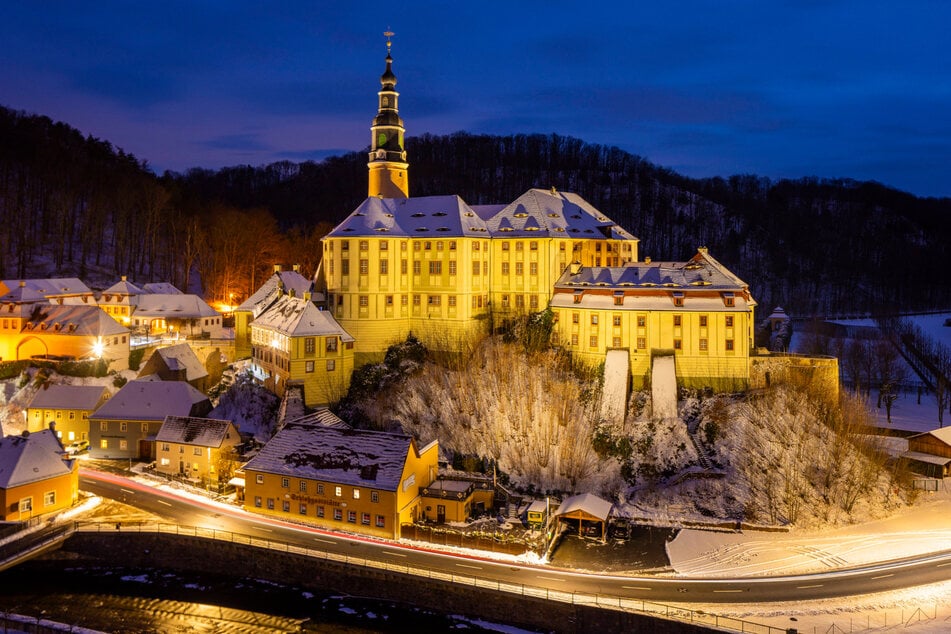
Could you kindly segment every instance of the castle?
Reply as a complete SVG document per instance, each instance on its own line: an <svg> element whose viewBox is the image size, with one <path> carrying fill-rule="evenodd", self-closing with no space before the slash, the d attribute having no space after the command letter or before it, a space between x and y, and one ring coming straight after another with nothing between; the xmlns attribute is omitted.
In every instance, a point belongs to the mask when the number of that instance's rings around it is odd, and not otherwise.
<svg viewBox="0 0 951 634"><path fill-rule="evenodd" d="M413 334L432 350L464 354L476 342L513 319L550 308L554 316L553 341L582 362L597 367L610 351L625 351L634 386L647 385L653 357L672 356L679 385L741 390L749 385L755 302L747 285L702 248L686 262L638 261L638 240L575 193L533 188L508 204L470 206L457 195L410 197L409 161L404 144L405 129L400 114L389 41L378 96L378 110L371 126L367 199L322 239L322 261L307 301L323 301L325 311L339 327L323 325L328 335L348 344L332 353L353 355L342 364L347 368L382 360L387 348ZM268 382L279 371L287 382L305 378L286 373L296 359L283 360L279 367L263 362L276 335L293 335L276 330L272 319L269 333L255 333L256 316L238 317L237 341L250 341L256 374ZM307 395L307 404L328 403L342 387L338 381L333 393ZM311 354L328 349L310 341ZM294 343L282 338L282 349L295 350ZM285 284L275 277L278 296Z"/></svg>

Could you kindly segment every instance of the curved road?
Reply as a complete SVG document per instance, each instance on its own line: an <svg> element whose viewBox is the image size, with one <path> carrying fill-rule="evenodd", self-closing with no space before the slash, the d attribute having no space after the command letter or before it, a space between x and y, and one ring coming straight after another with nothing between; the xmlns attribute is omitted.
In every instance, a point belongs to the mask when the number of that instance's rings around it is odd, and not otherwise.
<svg viewBox="0 0 951 634"><path fill-rule="evenodd" d="M752 578L641 577L580 573L553 567L501 562L472 555L439 552L434 550L303 526L248 513L239 508L229 509L154 488L120 476L83 469L80 478L81 488L100 496L114 499L172 520L180 525L225 531L332 553L510 584L550 590L662 602L691 603L770 603L780 601L796 601L881 592L951 579L951 551L823 573Z"/></svg>

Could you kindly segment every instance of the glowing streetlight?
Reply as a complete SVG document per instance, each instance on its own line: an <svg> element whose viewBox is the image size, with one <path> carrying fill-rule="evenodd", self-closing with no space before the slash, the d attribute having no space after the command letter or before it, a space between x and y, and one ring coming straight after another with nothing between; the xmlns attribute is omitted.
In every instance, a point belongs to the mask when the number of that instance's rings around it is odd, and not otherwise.
<svg viewBox="0 0 951 634"><path fill-rule="evenodd" d="M104 351L104 344L100 338L93 346L93 352L96 357L97 358L101 359Z"/></svg>

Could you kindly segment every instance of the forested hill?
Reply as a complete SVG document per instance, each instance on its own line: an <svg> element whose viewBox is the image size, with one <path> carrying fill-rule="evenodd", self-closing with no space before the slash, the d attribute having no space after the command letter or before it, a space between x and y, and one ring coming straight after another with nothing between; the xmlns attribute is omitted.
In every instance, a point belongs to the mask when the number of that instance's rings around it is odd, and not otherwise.
<svg viewBox="0 0 951 634"><path fill-rule="evenodd" d="M469 204L508 203L532 186L576 192L641 239L640 255L660 260L686 260L702 245L749 283L763 311L779 304L796 316L939 308L951 306L951 283L940 268L949 254L951 199L922 199L873 183L811 179L772 181L753 176L691 180L622 150L555 135L488 136L459 133L445 136L426 135L407 139L411 195L458 194ZM4 277L84 273L95 266L141 281L164 279L185 287L196 270L209 299L246 295L258 285L274 262L301 262L306 273L313 270L319 256L319 237L353 210L366 195L366 152L355 152L323 161L195 170L155 177L144 163L101 140L85 137L64 123L0 108L0 273Z"/></svg>
<svg viewBox="0 0 951 634"><path fill-rule="evenodd" d="M945 307L951 303L951 282L939 270L948 257L951 234L951 199L923 199L871 182L809 178L774 181L754 176L702 179L686 178L622 150L555 135L517 135L504 137L460 133L444 136L425 135L407 139L411 195L459 194L468 204L506 203L533 186L576 192L641 239L640 255L667 260L687 259L702 245L749 283L764 309L783 304L793 315L838 314ZM267 206L287 225L324 221L335 225L366 196L366 153L356 152L317 164L278 163L258 168L240 167L216 171L194 170L177 179L207 198L220 198L240 206Z"/></svg>

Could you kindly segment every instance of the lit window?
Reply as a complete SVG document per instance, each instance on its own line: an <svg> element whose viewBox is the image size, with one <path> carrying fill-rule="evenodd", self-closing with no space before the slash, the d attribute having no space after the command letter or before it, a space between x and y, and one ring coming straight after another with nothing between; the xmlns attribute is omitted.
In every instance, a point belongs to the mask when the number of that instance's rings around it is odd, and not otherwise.
<svg viewBox="0 0 951 634"><path fill-rule="evenodd" d="M370 513L363 512L361 516L361 523L364 525L370 525L371 519L370 520L371 516Z"/></svg>
<svg viewBox="0 0 951 634"><path fill-rule="evenodd" d="M338 486L336 486L335 489L335 496L340 497L342 496L342 487Z"/></svg>
<svg viewBox="0 0 951 634"><path fill-rule="evenodd" d="M330 372L335 371L335 359L331 359L326 361L326 371Z"/></svg>
<svg viewBox="0 0 951 634"><path fill-rule="evenodd" d="M524 273L524 264L521 262L516 262L515 265L515 275L518 276L522 276Z"/></svg>
<svg viewBox="0 0 951 634"><path fill-rule="evenodd" d="M637 317L637 326L641 328L645 327L646 325L646 316L640 315L638 316Z"/></svg>
<svg viewBox="0 0 951 634"><path fill-rule="evenodd" d="M591 335L590 338L589 343L589 347L594 348L598 347L598 339L597 335Z"/></svg>
<svg viewBox="0 0 951 634"><path fill-rule="evenodd" d="M385 525L385 517L382 515L376 515L376 526L382 529Z"/></svg>
<svg viewBox="0 0 951 634"><path fill-rule="evenodd" d="M315 337L308 337L304 339L304 350L305 354L314 354L315 350Z"/></svg>
<svg viewBox="0 0 951 634"><path fill-rule="evenodd" d="M264 475L262 474L256 474L256 483L259 484L263 484L264 482Z"/></svg>
<svg viewBox="0 0 951 634"><path fill-rule="evenodd" d="M303 480L302 479L299 483L299 491L302 492L307 492L307 482Z"/></svg>
<svg viewBox="0 0 951 634"><path fill-rule="evenodd" d="M360 490L356 488L354 488L353 491L353 498L356 499L360 499Z"/></svg>
<svg viewBox="0 0 951 634"><path fill-rule="evenodd" d="M613 318L613 325L616 326L621 326L621 316L619 315L614 315Z"/></svg>
<svg viewBox="0 0 951 634"><path fill-rule="evenodd" d="M51 491L44 493L44 506L50 506L56 503L56 491ZM369 523L368 521L365 523Z"/></svg>
<svg viewBox="0 0 951 634"><path fill-rule="evenodd" d="M348 511L348 522L351 523L356 523L357 519L357 512L355 511Z"/></svg>
<svg viewBox="0 0 951 634"><path fill-rule="evenodd" d="M451 260L450 259L449 264L448 272L450 276L455 276L457 273L457 264L456 260Z"/></svg>
<svg viewBox="0 0 951 634"><path fill-rule="evenodd" d="M571 345L576 346L578 345L579 339L577 334L572 334L571 337Z"/></svg>
<svg viewBox="0 0 951 634"><path fill-rule="evenodd" d="M637 349L646 349L646 338L644 337L638 337L637 340Z"/></svg>
<svg viewBox="0 0 951 634"><path fill-rule="evenodd" d="M699 340L699 350L704 352L708 350L708 341L706 338L702 338L700 339Z"/></svg>
<svg viewBox="0 0 951 634"><path fill-rule="evenodd" d="M202 452L202 448L200 447L194 447L193 451L193 455L200 456L201 456Z"/></svg>
<svg viewBox="0 0 951 634"><path fill-rule="evenodd" d="M122 438L119 442L119 449L124 451L129 449L128 448L128 441Z"/></svg>
<svg viewBox="0 0 951 634"><path fill-rule="evenodd" d="M315 366L314 361L306 361L305 364L305 371L306 373L310 373L314 372Z"/></svg>
<svg viewBox="0 0 951 634"><path fill-rule="evenodd" d="M359 259L359 273L362 275L366 275L368 272L368 259Z"/></svg>
<svg viewBox="0 0 951 634"><path fill-rule="evenodd" d="M590 321L592 325L596 325L599 323L599 319L598 314L592 314L590 320Z"/></svg>
<svg viewBox="0 0 951 634"><path fill-rule="evenodd" d="M281 488L288 488L289 486L289 478L285 477L281 477Z"/></svg>
<svg viewBox="0 0 951 634"><path fill-rule="evenodd" d="M510 274L510 266L508 262L502 262L501 267L501 271L502 275L506 275L506 276Z"/></svg>

